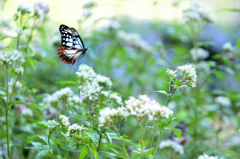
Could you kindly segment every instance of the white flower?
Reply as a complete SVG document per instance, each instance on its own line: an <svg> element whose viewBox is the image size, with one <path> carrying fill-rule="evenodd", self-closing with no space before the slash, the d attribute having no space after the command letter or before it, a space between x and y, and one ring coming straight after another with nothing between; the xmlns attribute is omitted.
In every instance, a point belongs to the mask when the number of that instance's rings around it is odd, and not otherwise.
<svg viewBox="0 0 240 159"><path fill-rule="evenodd" d="M223 46L223 50L227 52L230 51L228 52L232 52L234 49L231 43L229 42L225 43Z"/></svg>
<svg viewBox="0 0 240 159"><path fill-rule="evenodd" d="M73 94L72 90L68 87L61 89L53 94L56 94L57 97L60 98L68 97Z"/></svg>
<svg viewBox="0 0 240 159"><path fill-rule="evenodd" d="M38 5L34 5L33 10L33 15L37 17L38 19L43 20L44 18L44 9L42 8Z"/></svg>
<svg viewBox="0 0 240 159"><path fill-rule="evenodd" d="M223 106L230 107L231 105L231 100L228 98L223 96L219 96L215 98L215 102Z"/></svg>
<svg viewBox="0 0 240 159"><path fill-rule="evenodd" d="M47 126L49 128L53 128L59 124L54 120L50 120L44 125Z"/></svg>
<svg viewBox="0 0 240 159"><path fill-rule="evenodd" d="M65 115L60 115L59 118L61 122L64 126L69 126L70 125L69 121L69 117L63 116Z"/></svg>
<svg viewBox="0 0 240 159"><path fill-rule="evenodd" d="M185 64L187 65L179 66L178 65L178 69L183 73L183 77L182 81L181 81L183 85L187 85L189 87L196 87L197 76L196 73L195 66L192 64Z"/></svg>
<svg viewBox="0 0 240 159"><path fill-rule="evenodd" d="M107 77L97 74L96 77L96 79L100 85L106 85L107 87L111 87L112 85L112 83L109 77Z"/></svg>
<svg viewBox="0 0 240 159"><path fill-rule="evenodd" d="M170 147L171 148L176 152L182 155L184 154L184 150L183 146L174 141L168 139L168 140L163 141L159 144L159 148L162 149L166 147Z"/></svg>
<svg viewBox="0 0 240 159"><path fill-rule="evenodd" d="M119 22L115 20L111 19L102 19L99 21L98 22L95 26L96 30L103 31L103 30L112 29L117 30L120 26Z"/></svg>
<svg viewBox="0 0 240 159"><path fill-rule="evenodd" d="M149 52L153 51L152 50L152 47L145 42L145 41L141 39L140 35L136 33L127 33L123 31L118 31L117 34L120 39L129 45L132 45L134 47L141 48L139 49L145 50Z"/></svg>
<svg viewBox="0 0 240 159"><path fill-rule="evenodd" d="M42 106L44 106L42 107L46 109L51 107L51 104L58 101L58 96L55 94L51 94L53 95L49 95L43 98L43 103L39 104Z"/></svg>
<svg viewBox="0 0 240 159"><path fill-rule="evenodd" d="M84 82L84 84L79 86L80 91L80 95L84 98L82 99L89 98L87 99L92 100L97 99L98 95L99 91L100 93L101 88L98 83L96 79L92 80L94 81L88 81Z"/></svg>
<svg viewBox="0 0 240 159"><path fill-rule="evenodd" d="M18 74L23 74L24 70L24 68L20 66L21 67L15 68L15 73Z"/></svg>
<svg viewBox="0 0 240 159"><path fill-rule="evenodd" d="M194 61L198 60L202 60L207 58L208 56L209 58L209 52L208 51L201 48L196 48L198 49L193 48L190 50L191 56L192 54L192 58Z"/></svg>
<svg viewBox="0 0 240 159"><path fill-rule="evenodd" d="M109 97L109 93L106 91L102 91L99 93L105 96L105 97Z"/></svg>
<svg viewBox="0 0 240 159"><path fill-rule="evenodd" d="M111 95L110 93L109 98L112 99L116 100L117 103L121 105L122 103L122 98L115 93L112 94Z"/></svg>
<svg viewBox="0 0 240 159"><path fill-rule="evenodd" d="M77 124L74 124L68 127L68 133L67 131L66 136L73 137L71 136L81 137L82 134L85 129L86 131L86 128Z"/></svg>
<svg viewBox="0 0 240 159"><path fill-rule="evenodd" d="M80 95L72 95L74 96L70 96L68 99L70 103L71 102L75 104L80 104L84 101L81 100L83 99L78 96Z"/></svg>
<svg viewBox="0 0 240 159"><path fill-rule="evenodd" d="M32 9L31 7L25 4L22 4L18 6L17 11L22 13L23 14L29 13L27 14L31 13Z"/></svg>
<svg viewBox="0 0 240 159"><path fill-rule="evenodd" d="M17 50L14 50L9 52L4 51L0 51L0 64L7 64L11 65L17 62L17 61L22 62L23 59L22 54L21 52Z"/></svg>
<svg viewBox="0 0 240 159"><path fill-rule="evenodd" d="M26 108L22 110L21 109L21 114L25 115L26 116L33 116L33 113L31 109L30 108Z"/></svg>
<svg viewBox="0 0 240 159"><path fill-rule="evenodd" d="M92 80L92 78L95 78L96 74L92 68L93 67L90 67L84 64L81 64L79 67L77 73L76 71L76 75L84 80Z"/></svg>
<svg viewBox="0 0 240 159"><path fill-rule="evenodd" d="M168 74L170 79L172 80L178 76L176 74L177 70L174 71L167 68L166 74L167 73Z"/></svg>
<svg viewBox="0 0 240 159"><path fill-rule="evenodd" d="M126 118L129 114L126 110L127 109L123 107L119 107L116 109L114 109L107 107L105 108L101 110L100 109L99 115L100 113L99 122L99 126L107 126L116 118L122 118L122 119Z"/></svg>
<svg viewBox="0 0 240 159"><path fill-rule="evenodd" d="M8 88L9 86L8 90L10 94L11 93L13 88L13 84L15 84L14 89L15 91L19 91L22 90L23 86L23 84L18 81L15 82L15 80L14 82L12 78L8 83Z"/></svg>
<svg viewBox="0 0 240 159"><path fill-rule="evenodd" d="M160 117L169 118L169 116L173 114L173 111L168 108L164 106L162 106L157 102L155 100L151 100L145 95L139 95L139 99L137 99L133 97L129 97L129 98L126 102L125 100L126 108L130 114L138 118L140 117L140 118L146 115L148 116L149 120L160 119Z"/></svg>
<svg viewBox="0 0 240 159"><path fill-rule="evenodd" d="M218 156L210 156L206 154L204 154L199 156L198 155L198 159L218 159Z"/></svg>
<svg viewBox="0 0 240 159"><path fill-rule="evenodd" d="M214 17L211 14L209 9L207 9L205 4L204 4L200 1L195 0L190 2L190 6L189 7L184 9L183 12L183 18L186 24L187 23L188 23L192 21L197 22L201 20L207 23L212 22L214 21Z"/></svg>

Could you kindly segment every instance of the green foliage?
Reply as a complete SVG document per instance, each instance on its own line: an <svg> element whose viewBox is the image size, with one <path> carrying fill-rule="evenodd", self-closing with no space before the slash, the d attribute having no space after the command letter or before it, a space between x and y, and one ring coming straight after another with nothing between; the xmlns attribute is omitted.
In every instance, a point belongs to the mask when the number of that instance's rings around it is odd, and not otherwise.
<svg viewBox="0 0 240 159"><path fill-rule="evenodd" d="M199 19L195 19L187 14L191 9L183 11L185 23L171 22L160 22L156 20L134 21L130 18L113 15L99 17L95 12L102 8L101 2L97 3L92 2L84 5L81 9L89 12L79 17L78 25L73 26L80 34L86 47L90 50L72 66L67 65L60 61L57 54L57 49L61 46L58 25L49 26L52 20L48 16L47 7L41 3L31 7L19 6L13 14L13 19L1 20L0 45L0 139L1 158L39 159L44 158L92 158L97 159L136 158L196 158L204 154L226 158L234 158L239 157L240 102L239 84L240 80L240 40L232 36L233 45L227 42L221 47L210 35L208 28L211 24L212 20L208 12L198 13L203 10L195 8ZM147 94L151 102L160 104L149 104L147 108L142 109L143 116L132 113L149 101L142 101L136 97L142 94ZM167 142L174 135L178 136L176 140L183 153L175 147L170 145L160 148L161 143ZM197 71L197 81L194 81L191 73L180 70L178 66L192 66ZM171 109L174 113L166 116L151 111L156 107ZM227 8L217 10L217 14L225 15L226 13L239 12L238 8ZM136 102L143 102L132 110L126 106L131 96ZM85 63L91 67L84 73L80 68ZM0 6L6 10L5 5L6 1L1 1ZM156 1L150 9L161 5ZM118 7L129 1L119 1ZM178 72L166 73L167 68ZM220 39L226 39L218 35L213 35ZM129 113L125 117L120 111ZM95 75L91 75L91 69L94 70ZM182 143L186 136L188 141ZM105 107L111 109L104 112ZM196 82L196 87L190 84ZM105 80L98 80L97 76ZM91 95L85 95L91 91ZM150 0L145 2L151 4Z"/></svg>

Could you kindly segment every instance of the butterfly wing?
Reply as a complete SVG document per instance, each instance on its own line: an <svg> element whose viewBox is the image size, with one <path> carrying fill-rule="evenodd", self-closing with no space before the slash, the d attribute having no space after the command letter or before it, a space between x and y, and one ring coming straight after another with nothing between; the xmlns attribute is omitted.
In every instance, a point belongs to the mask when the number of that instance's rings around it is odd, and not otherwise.
<svg viewBox="0 0 240 159"><path fill-rule="evenodd" d="M73 28L71 28L73 40L73 43L74 47L78 48L79 49L85 49L84 43L83 42L80 36L77 31Z"/></svg>
<svg viewBox="0 0 240 159"><path fill-rule="evenodd" d="M67 64L71 64L73 65L80 56L84 55L85 51L82 49L75 49L67 47L62 46L62 48L61 46L58 50L58 55L61 60L62 61Z"/></svg>

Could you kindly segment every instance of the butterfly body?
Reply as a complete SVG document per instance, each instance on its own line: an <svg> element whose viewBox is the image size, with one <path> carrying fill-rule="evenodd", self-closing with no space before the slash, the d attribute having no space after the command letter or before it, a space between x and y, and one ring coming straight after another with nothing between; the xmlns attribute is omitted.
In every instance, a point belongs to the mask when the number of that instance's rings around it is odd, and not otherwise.
<svg viewBox="0 0 240 159"><path fill-rule="evenodd" d="M83 56L86 53L87 49L85 47L83 42L77 31L73 28L69 28L68 26L64 25L60 25L59 30L61 34L61 45L62 45L58 50L58 55L59 57L64 63L73 65L79 57Z"/></svg>

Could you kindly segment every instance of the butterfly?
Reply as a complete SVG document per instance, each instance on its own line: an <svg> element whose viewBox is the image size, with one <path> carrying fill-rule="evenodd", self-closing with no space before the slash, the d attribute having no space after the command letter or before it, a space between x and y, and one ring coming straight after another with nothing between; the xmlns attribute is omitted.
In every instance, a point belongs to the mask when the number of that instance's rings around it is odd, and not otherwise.
<svg viewBox="0 0 240 159"><path fill-rule="evenodd" d="M58 51L58 55L61 60L62 61L67 64L71 64L73 65L79 57L83 56L86 53L87 49L88 48L85 48L84 44L81 38L78 33L73 27L69 28L68 26L62 24L61 26L60 24L59 30L61 34L61 47L59 47Z"/></svg>

